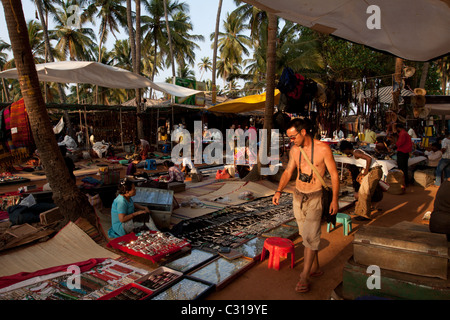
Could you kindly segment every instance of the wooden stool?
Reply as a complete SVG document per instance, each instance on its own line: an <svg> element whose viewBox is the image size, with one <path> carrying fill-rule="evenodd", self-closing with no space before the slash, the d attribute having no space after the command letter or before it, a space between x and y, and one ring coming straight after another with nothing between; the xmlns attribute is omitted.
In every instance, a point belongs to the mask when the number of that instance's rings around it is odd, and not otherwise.
<svg viewBox="0 0 450 320"><path fill-rule="evenodd" d="M279 270L279 261L280 257L286 258L288 253L292 254L291 255L291 268L294 268L294 245L292 241L288 239L284 238L276 237L271 237L265 240L260 260L263 261L265 256L265 251L268 250L269 252L269 257L268 268L272 268L278 270Z"/></svg>

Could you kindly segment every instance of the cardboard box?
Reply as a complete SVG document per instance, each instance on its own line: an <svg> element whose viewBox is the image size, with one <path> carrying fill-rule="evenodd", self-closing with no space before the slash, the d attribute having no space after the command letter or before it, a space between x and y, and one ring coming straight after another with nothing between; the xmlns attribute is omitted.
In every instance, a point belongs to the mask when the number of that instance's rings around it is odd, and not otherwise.
<svg viewBox="0 0 450 320"><path fill-rule="evenodd" d="M353 242L354 250L354 258L355 262L363 265L375 265L383 269L397 271L417 275L447 279L448 261L448 249L447 240L445 235L398 228L380 227L368 225L364 225L355 233L355 237Z"/></svg>

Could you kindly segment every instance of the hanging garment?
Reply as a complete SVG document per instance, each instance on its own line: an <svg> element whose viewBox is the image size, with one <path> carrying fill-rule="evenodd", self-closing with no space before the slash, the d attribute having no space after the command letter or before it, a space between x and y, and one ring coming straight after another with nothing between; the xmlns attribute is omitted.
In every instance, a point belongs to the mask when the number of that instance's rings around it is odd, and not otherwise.
<svg viewBox="0 0 450 320"><path fill-rule="evenodd" d="M297 84L297 79L294 72L291 68L287 67L285 67L282 73L277 86L277 89L279 89L281 93L285 93L286 94L293 91L295 88Z"/></svg>
<svg viewBox="0 0 450 320"><path fill-rule="evenodd" d="M25 105L23 98L18 101L12 104L10 110L10 123L11 137L12 145L10 145L10 150L12 154L15 158L20 160L29 156L31 152L30 148L33 144L33 142L29 125L28 117Z"/></svg>

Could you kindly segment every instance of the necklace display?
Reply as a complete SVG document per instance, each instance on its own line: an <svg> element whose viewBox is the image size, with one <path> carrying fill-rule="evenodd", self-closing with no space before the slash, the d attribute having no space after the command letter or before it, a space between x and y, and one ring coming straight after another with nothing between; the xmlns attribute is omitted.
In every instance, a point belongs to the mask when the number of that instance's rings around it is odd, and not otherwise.
<svg viewBox="0 0 450 320"><path fill-rule="evenodd" d="M199 247L207 249L217 250L224 246L236 247L245 242L263 233L280 225L285 222L293 219L292 208L292 195L290 194L280 199L280 204L276 206L272 204L272 197L268 197L259 199L249 202L245 205L229 207L198 218L191 219L183 223L182 233L176 235L179 237L184 238L190 242L193 247Z"/></svg>
<svg viewBox="0 0 450 320"><path fill-rule="evenodd" d="M149 231L149 230L134 234L138 237L134 240L128 242L124 241L118 242L118 245L141 254L152 256L168 254L174 250L178 249L185 246L190 245L187 241L173 236L173 235L164 233L157 231Z"/></svg>

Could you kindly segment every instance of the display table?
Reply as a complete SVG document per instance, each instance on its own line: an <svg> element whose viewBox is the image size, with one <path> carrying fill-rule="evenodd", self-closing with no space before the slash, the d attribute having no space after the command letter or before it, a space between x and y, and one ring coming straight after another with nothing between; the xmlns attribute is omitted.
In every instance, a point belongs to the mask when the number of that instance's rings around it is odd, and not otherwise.
<svg viewBox="0 0 450 320"><path fill-rule="evenodd" d="M335 162L341 163L341 170L344 163L351 164L364 168L366 167L366 161L362 159L355 159L354 157L350 157L339 155L333 155ZM385 180L388 174L389 170L397 167L397 162L394 160L379 160L373 159L377 164L381 166L383 173L382 180ZM426 160L426 157L422 156L416 156L418 157L408 158L408 166L414 165L422 161ZM342 169L341 171L341 179L342 177Z"/></svg>

